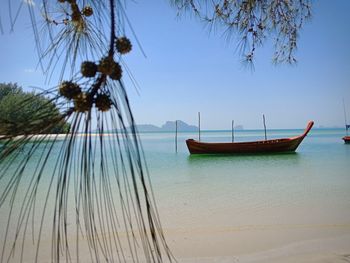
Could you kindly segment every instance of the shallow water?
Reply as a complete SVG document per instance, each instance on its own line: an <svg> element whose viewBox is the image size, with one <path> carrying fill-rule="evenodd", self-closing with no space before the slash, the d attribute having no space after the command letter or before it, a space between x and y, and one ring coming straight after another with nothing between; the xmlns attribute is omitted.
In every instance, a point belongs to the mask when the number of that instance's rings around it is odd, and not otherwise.
<svg viewBox="0 0 350 263"><path fill-rule="evenodd" d="M344 131L339 129L313 129L298 148L296 153L281 154L233 156L202 156L190 155L185 144L185 139L198 137L198 133L178 133L178 153L175 152L175 133L141 133L140 135L157 203L158 209L167 238L177 254L186 257L197 257L209 255L214 251L219 255L226 254L230 251L234 253L250 252L279 244L314 238L350 234L350 145L345 145L341 139L344 135ZM231 141L231 131L202 131L201 136L202 141ZM264 139L264 131L236 131L234 141L249 141ZM303 130L268 130L268 138L290 137L300 134ZM2 237L7 218L5 212L6 208L2 207L0 217ZM50 178L44 178L53 169L55 162L49 164L43 175L43 181L48 183ZM57 142L52 153L57 156L62 142ZM237 238L248 241L251 245L235 243ZM25 169L35 169L35 160ZM212 241L203 244L202 239L210 237ZM224 246L235 244L235 250ZM46 201L45 192L38 194ZM0 191L4 189L2 184Z"/></svg>
<svg viewBox="0 0 350 263"><path fill-rule="evenodd" d="M237 215L227 220L221 218L222 224L231 224L236 220L245 225L251 221L262 224L264 219L268 223L275 223L277 213L290 209L295 209L302 214L309 209L314 210L325 216L317 219L306 215L293 223L307 223L319 221L333 223L350 223L350 145L345 145L341 139L344 133L342 130L320 130L314 129L305 139L295 153L289 154L256 155L240 156L211 156L189 155L184 141L188 138L197 138L197 133L184 133L179 135L178 146L178 153L175 153L174 134L142 134L141 136L156 195L159 200L160 210L167 210L171 205L177 215L188 210L195 211L199 215L193 215L193 225L206 224L206 214L227 213ZM202 141L231 141L231 132L201 132ZM263 131L238 131L236 135L235 141L241 141L263 139ZM287 137L294 136L302 132L301 130L275 130L268 133L269 138ZM217 217L214 224L221 224Z"/></svg>

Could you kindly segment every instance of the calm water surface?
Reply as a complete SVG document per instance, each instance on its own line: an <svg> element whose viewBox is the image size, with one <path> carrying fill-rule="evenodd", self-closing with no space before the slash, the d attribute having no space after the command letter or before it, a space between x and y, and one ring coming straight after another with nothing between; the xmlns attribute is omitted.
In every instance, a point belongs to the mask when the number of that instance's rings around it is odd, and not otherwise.
<svg viewBox="0 0 350 263"><path fill-rule="evenodd" d="M174 133L141 134L143 145L160 209L165 214L171 225L176 224L176 218L184 218L182 225L194 226L214 224L218 225L271 224L307 224L312 223L337 224L350 223L350 145L345 145L341 139L344 135L344 131L339 129L320 130L314 129L305 139L294 154L255 155L241 156L203 156L189 155L185 142L187 138L199 138L197 133L180 133L178 139L178 153L175 153ZM202 141L231 141L231 131L223 132L201 132ZM261 140L265 137L263 131L240 131L235 133L235 141ZM288 137L300 134L303 130L274 130L268 132L268 138Z"/></svg>

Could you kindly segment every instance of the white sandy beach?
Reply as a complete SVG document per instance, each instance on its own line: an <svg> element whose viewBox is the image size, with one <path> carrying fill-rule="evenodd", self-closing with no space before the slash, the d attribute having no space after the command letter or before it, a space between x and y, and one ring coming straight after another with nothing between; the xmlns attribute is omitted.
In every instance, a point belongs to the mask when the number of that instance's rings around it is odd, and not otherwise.
<svg viewBox="0 0 350 263"><path fill-rule="evenodd" d="M350 262L350 234L335 236L337 237L328 237L299 241L290 242L287 235L284 240L280 240L281 243L272 245L270 241L253 237L257 234L251 233L251 239L247 240L237 240L224 244L229 238L223 236L221 242L216 242L205 240L192 246L188 246L185 252L186 256L182 256L178 255L179 262L192 263L210 263L214 262L219 263L276 263L282 262L291 263L297 262L302 263L331 263ZM190 254L197 250L198 253L207 256L191 256ZM178 247L179 251L185 249ZM216 247L219 243L221 247ZM198 249L202 245L202 249Z"/></svg>

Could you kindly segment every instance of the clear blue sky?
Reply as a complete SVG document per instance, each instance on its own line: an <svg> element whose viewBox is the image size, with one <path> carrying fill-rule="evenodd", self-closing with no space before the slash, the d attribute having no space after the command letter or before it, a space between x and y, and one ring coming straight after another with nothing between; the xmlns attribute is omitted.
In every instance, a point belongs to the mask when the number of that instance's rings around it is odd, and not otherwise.
<svg viewBox="0 0 350 263"><path fill-rule="evenodd" d="M191 124L197 124L197 112L201 111L202 125L203 129L229 129L233 118L237 124L242 124L246 129L262 128L262 112L266 115L268 128L303 128L309 119L315 120L317 126L343 126L344 122L342 98L347 102L348 119L350 119L350 29L348 21L348 14L350 10L350 1L345 0L331 1L325 0L315 1L313 7L313 19L306 24L300 35L297 57L299 62L296 66L281 65L275 67L271 62L273 51L271 43L267 42L264 48L258 50L253 73L241 65L239 54L235 53L236 42L228 43L218 34L208 34L203 24L193 17L184 16L180 19L176 16L176 12L166 0L128 1L127 14L148 57L144 58L132 37L135 49L125 59L141 87L139 95L131 84L128 91L137 122L141 124L149 123L160 125L169 120L180 119ZM30 86L48 87L45 83L45 78L37 68L37 60L30 23L27 12L23 12L13 33L9 33L7 1L1 1L0 13L5 32L0 38L0 55L1 61L0 82L17 82L26 89ZM56 85L54 78L49 86Z"/></svg>

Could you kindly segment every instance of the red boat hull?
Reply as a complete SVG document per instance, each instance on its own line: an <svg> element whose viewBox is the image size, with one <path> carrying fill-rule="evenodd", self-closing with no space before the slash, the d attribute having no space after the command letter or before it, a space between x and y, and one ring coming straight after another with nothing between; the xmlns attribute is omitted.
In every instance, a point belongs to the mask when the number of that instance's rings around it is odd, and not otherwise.
<svg viewBox="0 0 350 263"><path fill-rule="evenodd" d="M346 136L342 138L346 144L350 144L350 136Z"/></svg>
<svg viewBox="0 0 350 263"><path fill-rule="evenodd" d="M245 142L229 143L211 143L201 142L191 139L186 140L187 146L191 154L245 154L268 153L294 152L306 136L311 129L314 123L310 121L307 127L302 135L290 138L286 138L276 139L261 141Z"/></svg>

